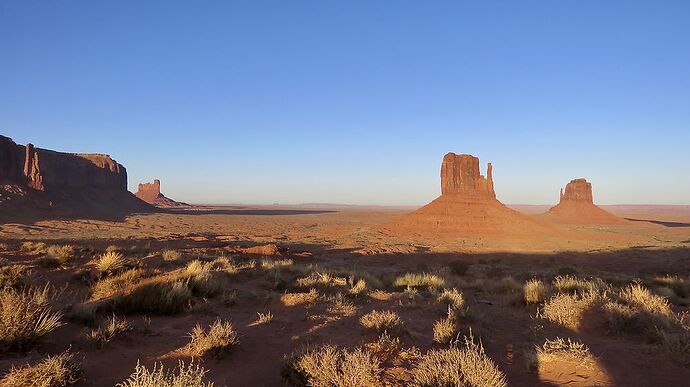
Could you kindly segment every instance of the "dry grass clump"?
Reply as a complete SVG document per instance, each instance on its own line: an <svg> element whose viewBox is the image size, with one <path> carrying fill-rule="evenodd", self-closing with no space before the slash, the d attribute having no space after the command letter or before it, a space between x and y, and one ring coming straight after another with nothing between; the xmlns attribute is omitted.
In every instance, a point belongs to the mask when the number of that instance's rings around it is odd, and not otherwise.
<svg viewBox="0 0 690 387"><path fill-rule="evenodd" d="M401 348L401 342L399 338L391 336L386 332L383 332L378 338L375 342L366 343L365 347L379 359L389 359L399 352Z"/></svg>
<svg viewBox="0 0 690 387"><path fill-rule="evenodd" d="M620 291L620 298L629 304L638 308L644 312L655 315L669 317L673 315L673 313L667 300L660 296L653 294L646 288L638 284L633 284Z"/></svg>
<svg viewBox="0 0 690 387"><path fill-rule="evenodd" d="M299 278L295 281L297 286L303 288L309 288L318 287L322 288L343 286L347 286L347 278L343 277L339 277L327 272L321 273L313 273L308 276Z"/></svg>
<svg viewBox="0 0 690 387"><path fill-rule="evenodd" d="M400 330L402 327L402 321L398 314L392 311L379 311L375 310L364 315L360 319L360 324L365 328L374 330L378 332L382 332L386 331L391 332Z"/></svg>
<svg viewBox="0 0 690 387"><path fill-rule="evenodd" d="M547 285L542 281L537 279L531 279L524 284L523 291L524 301L528 304L539 304L545 301L549 294L549 289Z"/></svg>
<svg viewBox="0 0 690 387"><path fill-rule="evenodd" d="M10 288L16 288L26 284L27 280L31 273L31 269L27 265L15 264L17 265L0 266L0 289L9 287Z"/></svg>
<svg viewBox="0 0 690 387"><path fill-rule="evenodd" d="M451 307L456 311L462 310L465 306L465 300L462 292L454 288L450 289L445 289L441 292L437 298L437 302L447 305Z"/></svg>
<svg viewBox="0 0 690 387"><path fill-rule="evenodd" d="M182 255L178 251L170 249L165 249L161 254L162 257L164 261L168 262L172 262L177 261L181 258Z"/></svg>
<svg viewBox="0 0 690 387"><path fill-rule="evenodd" d="M567 293L577 293L581 294L586 293L598 292L607 288L606 284L602 280L597 278L588 280L569 275L562 276L557 276L553 281L553 286L558 292Z"/></svg>
<svg viewBox="0 0 690 387"><path fill-rule="evenodd" d="M350 284L350 289L348 290L349 294L353 295L354 296L358 296L364 293L367 289L367 284L365 280L363 279L358 279L355 281L353 277L350 281L351 285Z"/></svg>
<svg viewBox="0 0 690 387"><path fill-rule="evenodd" d="M439 343L444 344L449 343L457 336L458 332L458 328L455 320L452 315L452 311L449 309L449 315L445 318L438 320L434 323L433 332L433 341Z"/></svg>
<svg viewBox="0 0 690 387"><path fill-rule="evenodd" d="M107 251L99 257L97 261L95 266L98 271L101 275L111 275L116 273L122 270L126 266L127 262L122 254L116 251Z"/></svg>
<svg viewBox="0 0 690 387"><path fill-rule="evenodd" d="M197 324L190 333L191 341L187 347L192 356L205 356L220 357L230 352L231 348L239 344L239 336L232 323L228 321L217 320L206 330Z"/></svg>
<svg viewBox="0 0 690 387"><path fill-rule="evenodd" d="M392 293L377 289L368 293L368 296L373 299L379 301L387 301L392 299L393 298L393 294Z"/></svg>
<svg viewBox="0 0 690 387"><path fill-rule="evenodd" d="M330 304L327 309L328 313L344 316L354 316L357 311L357 307L353 303L349 301L344 297L342 293L339 293L329 299Z"/></svg>
<svg viewBox="0 0 690 387"><path fill-rule="evenodd" d="M252 325L256 325L267 324L272 322L274 318L274 315L269 311L265 313L259 312L257 312L257 318L252 324Z"/></svg>
<svg viewBox="0 0 690 387"><path fill-rule="evenodd" d="M183 361L180 361L178 366L175 370L171 371L165 369L162 364L155 364L151 372L138 362L133 373L124 382L116 384L119 387L213 387L213 382L204 382L204 378L207 372L204 368L198 365L194 365L193 360L187 367Z"/></svg>
<svg viewBox="0 0 690 387"><path fill-rule="evenodd" d="M583 316L587 311L594 307L599 299L598 294L590 292L582 295L565 293L560 293L554 296L547 301L539 312L540 317L545 318L560 325L576 330L581 327Z"/></svg>
<svg viewBox="0 0 690 387"><path fill-rule="evenodd" d="M0 379L0 386L30 386L53 387L62 387L72 385L78 381L80 372L80 366L73 360L73 355L68 352L64 352L56 356L49 356L39 363L18 368L13 368Z"/></svg>
<svg viewBox="0 0 690 387"><path fill-rule="evenodd" d="M20 246L20 251L25 253L34 254L45 254L47 247L46 243L40 242L36 242L26 241L28 242L23 242Z"/></svg>
<svg viewBox="0 0 690 387"><path fill-rule="evenodd" d="M107 321L96 329L89 331L87 335L87 340L100 349L106 344L112 341L116 337L132 329L131 325L124 319L120 319L114 315L106 320Z"/></svg>
<svg viewBox="0 0 690 387"><path fill-rule="evenodd" d="M465 345L461 347L454 345L447 349L429 351L419 360L412 371L412 381L411 385L419 387L460 386L483 387L507 387L505 376L485 353L482 345L474 342L472 336L465 338Z"/></svg>
<svg viewBox="0 0 690 387"><path fill-rule="evenodd" d="M292 259L288 259L272 260L265 259L263 260L262 260L260 265L262 269L269 270L278 269L287 267L292 266L294 262L293 261Z"/></svg>
<svg viewBox="0 0 690 387"><path fill-rule="evenodd" d="M29 348L43 336L62 325L61 320L62 316L61 312L52 312L49 303L49 287L40 288L33 288L22 290L7 288L0 290L0 352L16 349L21 351Z"/></svg>
<svg viewBox="0 0 690 387"><path fill-rule="evenodd" d="M668 276L658 277L654 278L654 282L659 285L661 285L671 289L676 296L681 298L685 298L690 297L690 279L685 279L677 276L673 276L667 275Z"/></svg>
<svg viewBox="0 0 690 387"><path fill-rule="evenodd" d="M340 349L330 345L314 349L308 349L298 356L294 357L287 362L283 371L283 375L291 384L299 386L330 387L381 387L381 371L380 363L371 353L359 347L351 351Z"/></svg>
<svg viewBox="0 0 690 387"><path fill-rule="evenodd" d="M655 337L660 329L677 328L683 324L679 322L677 316L673 313L667 300L663 297L652 293L646 288L638 284L632 284L620 291L617 300L607 300L604 304L602 308L609 327L613 331L624 331L632 333L647 333Z"/></svg>
<svg viewBox="0 0 690 387"><path fill-rule="evenodd" d="M151 273L146 270L140 269L131 269L114 276L104 278L95 283L91 290L91 298L94 300L99 300L111 297L135 285L144 278L150 277Z"/></svg>
<svg viewBox="0 0 690 387"><path fill-rule="evenodd" d="M312 289L308 292L304 293L286 293L282 295L280 299L282 303L286 306L294 306L306 304L312 304L317 301L319 297L319 293L316 289Z"/></svg>
<svg viewBox="0 0 690 387"><path fill-rule="evenodd" d="M198 260L194 260L187 265L184 272L182 274L180 280L186 281L188 287L194 294L202 296L211 296L219 294L223 291L223 284L212 274L213 267L213 263L203 263Z"/></svg>
<svg viewBox="0 0 690 387"><path fill-rule="evenodd" d="M66 266L69 262L74 256L75 252L74 246L68 245L51 245L44 250L44 256L36 260L36 263L41 266L48 267L57 267Z"/></svg>
<svg viewBox="0 0 690 387"><path fill-rule="evenodd" d="M156 278L135 286L131 292L120 295L114 300L113 309L126 314L133 313L146 313L173 314L181 312L189 306L192 295L192 292L184 281L176 280L162 280Z"/></svg>
<svg viewBox="0 0 690 387"><path fill-rule="evenodd" d="M595 359L586 345L580 342L573 341L568 337L567 342L561 338L557 338L553 340L546 339L545 343L541 346L536 346L534 356L529 359L528 369L538 370L544 365L550 362L567 362L576 363L576 367L584 367L588 368L595 364Z"/></svg>
<svg viewBox="0 0 690 387"><path fill-rule="evenodd" d="M445 280L437 275L426 273L407 273L403 275L396 278L393 283L393 287L410 287L415 288L419 287L426 288L434 288L438 289L445 286Z"/></svg>

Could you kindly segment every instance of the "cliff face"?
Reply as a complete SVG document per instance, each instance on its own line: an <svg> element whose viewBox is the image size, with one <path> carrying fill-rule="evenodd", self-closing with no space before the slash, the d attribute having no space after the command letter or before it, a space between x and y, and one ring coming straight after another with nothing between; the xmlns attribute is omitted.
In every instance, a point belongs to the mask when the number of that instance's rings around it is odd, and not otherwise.
<svg viewBox="0 0 690 387"><path fill-rule="evenodd" d="M127 192L127 176L126 169L107 155L97 154L75 154L58 152L36 148L31 144L23 146L17 144L9 138L0 135L0 181L13 184L24 185L39 191L56 192L62 190L76 190L86 188L92 188Z"/></svg>
<svg viewBox="0 0 690 387"><path fill-rule="evenodd" d="M442 195L451 194L458 194L483 197L495 198L492 170L492 163L488 164L486 178L480 174L479 159L471 155L463 154L447 153L443 159L441 169L441 187Z"/></svg>
<svg viewBox="0 0 690 387"><path fill-rule="evenodd" d="M161 185L160 180L156 179L151 183L139 183L136 195L139 199L160 208L170 208L191 207L189 204L175 201L167 197L161 193L160 188Z"/></svg>
<svg viewBox="0 0 690 387"><path fill-rule="evenodd" d="M591 183L587 182L585 178L581 178L572 180L566 185L565 190L561 189L560 196L560 202L567 201L583 202L588 203L593 203L592 187Z"/></svg>
<svg viewBox="0 0 690 387"><path fill-rule="evenodd" d="M571 180L566 186L565 189L561 189L559 204L553 207L545 213L541 215L542 218L551 222L569 224L625 224L624 220L600 208L593 203L592 184L583 178Z"/></svg>
<svg viewBox="0 0 690 387"><path fill-rule="evenodd" d="M121 217L134 212L149 212L152 208L127 191L127 174L125 168L107 155L99 154L78 154L58 152L37 148L31 144L19 145L8 137L0 136L0 222L5 221L43 219L53 217L75 216L90 218L95 217L112 219Z"/></svg>

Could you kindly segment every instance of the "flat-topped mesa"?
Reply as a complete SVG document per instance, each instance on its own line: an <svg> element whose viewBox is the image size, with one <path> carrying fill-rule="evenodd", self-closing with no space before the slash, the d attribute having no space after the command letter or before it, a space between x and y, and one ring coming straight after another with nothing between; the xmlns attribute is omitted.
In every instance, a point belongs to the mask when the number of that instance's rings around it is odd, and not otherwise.
<svg viewBox="0 0 690 387"><path fill-rule="evenodd" d="M442 195L465 195L469 196L495 198L495 195L492 172L492 164L488 163L486 178L480 174L479 158L468 154L457 154L450 152L444 156L441 169L441 189Z"/></svg>
<svg viewBox="0 0 690 387"><path fill-rule="evenodd" d="M570 201L577 202L593 203L592 187L591 183L587 182L585 178L580 178L572 180L566 185L565 190L561 189L560 194L560 202Z"/></svg>
<svg viewBox="0 0 690 387"><path fill-rule="evenodd" d="M135 195L140 199L150 204L153 204L155 200L161 196L160 189L160 180L156 179L151 183L142 183L138 184L138 190Z"/></svg>

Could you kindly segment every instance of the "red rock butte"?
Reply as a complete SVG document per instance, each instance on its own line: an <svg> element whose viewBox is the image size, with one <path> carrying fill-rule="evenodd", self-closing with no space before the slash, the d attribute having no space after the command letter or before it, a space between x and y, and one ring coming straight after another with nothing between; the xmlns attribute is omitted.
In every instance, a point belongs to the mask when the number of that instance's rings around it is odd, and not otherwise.
<svg viewBox="0 0 690 387"><path fill-rule="evenodd" d="M444 156L441 167L441 196L425 206L413 212L404 215L386 225L392 232L446 234L480 234L484 235L499 234L519 234L546 233L550 231L549 227L538 222L527 216L509 208L496 199L494 187L492 164L488 164L486 177L480 173L479 159L473 155L448 153Z"/></svg>
<svg viewBox="0 0 690 387"><path fill-rule="evenodd" d="M583 178L578 178L570 181L565 188L560 190L560 199L559 204L553 207L541 216L546 220L558 223L573 224L624 224L626 221L602 209L594 204L592 190L592 185Z"/></svg>
<svg viewBox="0 0 690 387"><path fill-rule="evenodd" d="M160 190L160 180L154 179L153 183L140 183L138 186L138 190L136 194L137 197L142 200L157 207L164 208L184 207L188 207L191 205L184 203L175 201L162 194Z"/></svg>

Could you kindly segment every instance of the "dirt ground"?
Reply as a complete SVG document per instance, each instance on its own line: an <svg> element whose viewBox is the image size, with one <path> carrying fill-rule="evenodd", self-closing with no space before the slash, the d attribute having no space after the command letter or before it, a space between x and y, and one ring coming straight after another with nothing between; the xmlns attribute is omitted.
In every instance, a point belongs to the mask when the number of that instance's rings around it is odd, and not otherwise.
<svg viewBox="0 0 690 387"><path fill-rule="evenodd" d="M70 349L82 365L79 386L111 386L128 378L138 361L149 367L158 361L173 368L179 359L191 360L182 350L189 341L189 333L197 323L206 327L218 318L233 322L241 341L226 357L198 359L216 386L289 386L281 374L287 358L308 345L331 344L351 348L377 340L378 334L363 329L358 318L373 310L391 310L399 314L405 327L399 337L403 347L425 351L448 346L433 342L433 323L447 315L432 289L397 289L390 279L405 273L435 273L463 292L468 313L457 321L461 333L472 332L512 386L578 385L583 386L685 386L690 378L690 348L672 351L641 333L613 333L594 317L580 329L570 329L538 316L539 305L527 305L517 302L523 291L508 285L508 278L521 285L532 277L550 281L558 275L572 275L582 278L598 278L619 287L636 281L656 290L655 278L669 275L688 280L690 273L690 214L624 210L616 214L632 220L620 225L549 225L556 231L547 235L471 235L395 234L384 226L404 212L392 210L317 210L271 207L217 207L165 213L134 215L121 219L99 220L75 219L38 221L28 224L0 224L0 241L7 246L0 254L9 264L31 266L31 284L51 284L58 294L55 308L63 310L65 324L53 331L31 350L0 355L0 373ZM126 257L157 272L176 271L195 259L207 262L226 256L245 268L236 273L219 275L225 294L234 294L232 303L222 297L196 297L188 310L173 314L118 313L133 328L98 349L88 344L83 337L94 325L74 318L73 307L87 301L95 279L82 280L85 271L93 270L93 260L109 246L116 246ZM380 280L379 288L389 294L388 299L347 295L347 286L324 286L321 300L310 305L285 306L280 295L297 291L294 280L309 273L325 273L346 277L360 272ZM536 371L527 366L529 354L546 340L558 337L580 341L588 347L595 361L586 366L564 360L541 365ZM75 246L77 251L68 264L51 268L36 264L39 255L19 250L24 240ZM404 367L390 367L385 378L387 385L407 385L410 377ZM355 312L340 313L330 306L338 293L345 293ZM275 243L279 252L274 255L248 254L241 249ZM671 306L678 317L690 312L685 299L673 299ZM291 259L291 266L264 269L261 262ZM169 263L160 255L169 248L182 254L180 259ZM257 324L257 313L272 313L273 321ZM99 312L97 319L107 318L109 313Z"/></svg>

